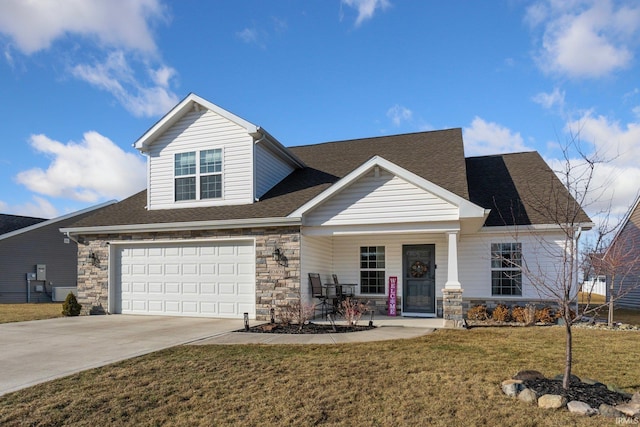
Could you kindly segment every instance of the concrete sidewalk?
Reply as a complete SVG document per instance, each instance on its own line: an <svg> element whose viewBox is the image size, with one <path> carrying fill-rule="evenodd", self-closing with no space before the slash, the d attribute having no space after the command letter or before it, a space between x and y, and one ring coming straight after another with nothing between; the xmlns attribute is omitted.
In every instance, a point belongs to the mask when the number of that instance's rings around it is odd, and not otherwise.
<svg viewBox="0 0 640 427"><path fill-rule="evenodd" d="M304 334L288 334L254 333L234 332L222 334L214 337L191 342L190 345L204 345L219 344L224 345L241 344L340 344L414 338L431 333L436 329L443 328L443 319L389 317L384 316L373 321L375 329L348 333ZM325 324L329 322L314 320L313 323ZM361 321L360 324L367 324L369 321ZM345 324L337 320L336 324Z"/></svg>

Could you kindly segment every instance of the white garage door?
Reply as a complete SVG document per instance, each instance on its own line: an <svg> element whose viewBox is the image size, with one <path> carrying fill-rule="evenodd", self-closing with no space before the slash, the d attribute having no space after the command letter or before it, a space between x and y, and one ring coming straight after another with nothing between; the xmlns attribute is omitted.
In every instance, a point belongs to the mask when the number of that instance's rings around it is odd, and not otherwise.
<svg viewBox="0 0 640 427"><path fill-rule="evenodd" d="M250 318L255 318L255 254L253 241L233 242L226 241L171 244L150 244L123 246L116 249L118 272L115 293L115 312L126 314L140 314L209 317L242 318L245 312L249 313Z"/></svg>

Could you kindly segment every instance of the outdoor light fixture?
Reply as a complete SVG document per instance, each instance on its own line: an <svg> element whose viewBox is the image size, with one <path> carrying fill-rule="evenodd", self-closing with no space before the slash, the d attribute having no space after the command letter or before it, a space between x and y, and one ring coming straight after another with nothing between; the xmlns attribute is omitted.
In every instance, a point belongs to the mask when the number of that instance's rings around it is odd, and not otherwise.
<svg viewBox="0 0 640 427"><path fill-rule="evenodd" d="M282 253L280 249L276 247L273 252L273 257L274 261L279 262L282 258Z"/></svg>

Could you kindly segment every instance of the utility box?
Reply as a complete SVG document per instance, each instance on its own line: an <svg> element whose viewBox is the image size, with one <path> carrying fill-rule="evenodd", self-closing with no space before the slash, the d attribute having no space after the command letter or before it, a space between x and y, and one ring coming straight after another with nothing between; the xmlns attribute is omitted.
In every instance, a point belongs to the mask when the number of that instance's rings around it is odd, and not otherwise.
<svg viewBox="0 0 640 427"><path fill-rule="evenodd" d="M46 281L46 265L44 264L37 264L36 267L36 280L41 281Z"/></svg>

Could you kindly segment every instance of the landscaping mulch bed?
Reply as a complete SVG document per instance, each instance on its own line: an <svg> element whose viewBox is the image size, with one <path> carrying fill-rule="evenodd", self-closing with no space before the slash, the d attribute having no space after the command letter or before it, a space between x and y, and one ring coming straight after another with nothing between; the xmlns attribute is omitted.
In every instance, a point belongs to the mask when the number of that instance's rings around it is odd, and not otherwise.
<svg viewBox="0 0 640 427"><path fill-rule="evenodd" d="M310 323L306 324L300 329L299 325L293 324L287 325L269 323L250 327L248 331L243 329L236 332L259 333L292 334L316 334L339 333L345 333L356 332L374 329L376 326L360 325L353 326L339 325L335 325L335 331L333 325Z"/></svg>
<svg viewBox="0 0 640 427"><path fill-rule="evenodd" d="M575 400L583 402L596 409L602 404L614 406L620 403L630 402L630 398L620 393L609 390L605 384L596 384L592 385L581 382L572 382L569 388L565 390L562 386L562 381L560 380L541 378L543 379L524 380L523 383L526 387L532 389L539 396L546 394L560 395L565 397L569 401Z"/></svg>

